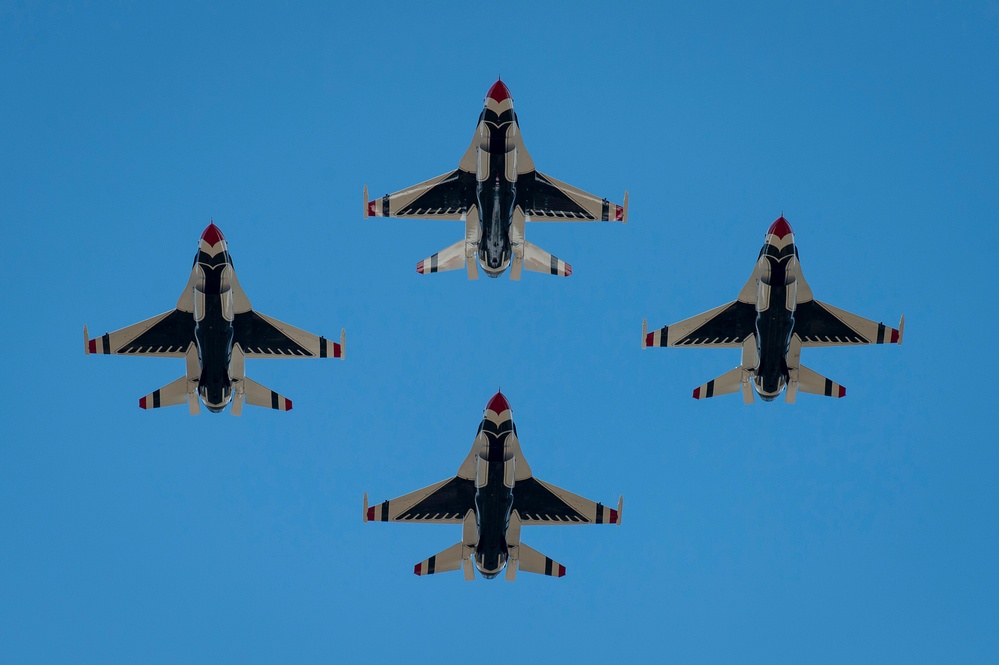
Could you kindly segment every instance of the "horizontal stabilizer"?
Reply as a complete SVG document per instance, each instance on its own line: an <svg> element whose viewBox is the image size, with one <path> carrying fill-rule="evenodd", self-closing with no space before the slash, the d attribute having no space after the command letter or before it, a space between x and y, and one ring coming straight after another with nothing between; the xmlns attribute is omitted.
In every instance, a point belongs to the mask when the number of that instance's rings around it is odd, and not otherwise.
<svg viewBox="0 0 999 665"><path fill-rule="evenodd" d="M571 265L554 256L535 245L524 240L523 268L535 272L568 277L572 274L572 269Z"/></svg>
<svg viewBox="0 0 999 665"><path fill-rule="evenodd" d="M462 568L463 550L467 550L460 541L445 550L419 563L415 564L414 569L414 574L421 576L430 575L439 573L456 571Z"/></svg>
<svg viewBox="0 0 999 665"><path fill-rule="evenodd" d="M730 394L739 391L742 387L745 399L745 388L749 388L749 397L748 402L752 402L752 395L751 388L748 384L749 378L749 373L740 366L694 389L692 395L694 399L704 399L726 394Z"/></svg>
<svg viewBox="0 0 999 665"><path fill-rule="evenodd" d="M788 389L787 402L794 402L794 375L797 374L797 391L837 398L843 398L847 392L845 387L831 380L804 366L799 366L796 371L791 371L791 380Z"/></svg>
<svg viewBox="0 0 999 665"><path fill-rule="evenodd" d="M456 243L425 259L419 262L416 269L419 274L426 274L456 270L465 267L465 251L466 241L463 239Z"/></svg>
<svg viewBox="0 0 999 665"><path fill-rule="evenodd" d="M150 394L140 398L139 403L140 408L145 409L152 409L173 406L183 405L188 403L188 378L184 376L155 391Z"/></svg>
<svg viewBox="0 0 999 665"><path fill-rule="evenodd" d="M518 566L519 570L523 572L539 574L556 577L563 577L566 571L565 567L552 559L527 546L521 542L519 545L519 553Z"/></svg>
<svg viewBox="0 0 999 665"><path fill-rule="evenodd" d="M292 408L292 401L248 378L243 379L245 398L245 403L254 406L273 409L281 411L290 411Z"/></svg>

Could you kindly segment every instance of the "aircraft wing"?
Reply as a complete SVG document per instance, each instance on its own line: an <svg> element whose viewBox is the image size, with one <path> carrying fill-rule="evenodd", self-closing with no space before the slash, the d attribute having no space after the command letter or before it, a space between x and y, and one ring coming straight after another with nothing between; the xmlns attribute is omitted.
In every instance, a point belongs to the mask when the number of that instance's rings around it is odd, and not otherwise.
<svg viewBox="0 0 999 665"><path fill-rule="evenodd" d="M252 310L235 314L233 323L234 333L234 344L238 343L247 358L305 357L336 358L343 358L344 333L341 331L341 339L338 343L302 330Z"/></svg>
<svg viewBox="0 0 999 665"><path fill-rule="evenodd" d="M526 479L516 481L513 491L513 509L517 510L523 525L589 524L620 524L621 515L621 502L616 510L566 491L557 487L531 477Z"/></svg>
<svg viewBox="0 0 999 665"><path fill-rule="evenodd" d="M459 477L454 477L416 491L369 507L365 496L364 521L383 521L406 522L460 524L469 510L474 510L474 498L475 494L474 481Z"/></svg>
<svg viewBox="0 0 999 665"><path fill-rule="evenodd" d="M365 216L403 217L419 219L440 219L457 220L475 204L475 174L459 168L406 189L371 200L367 200L367 190L365 186Z"/></svg>
<svg viewBox="0 0 999 665"><path fill-rule="evenodd" d="M809 347L901 343L904 318L897 329L861 317L816 300L798 303L794 316L794 326L793 333L799 336L802 347Z"/></svg>
<svg viewBox="0 0 999 665"><path fill-rule="evenodd" d="M114 354L161 357L185 357L189 346L195 342L194 333L195 324L192 313L175 309L116 331L91 339L87 339L85 350L86 354Z"/></svg>
<svg viewBox="0 0 999 665"><path fill-rule="evenodd" d="M746 338L755 333L755 322L756 314L755 305L737 300L703 313L652 332L647 332L643 340L643 347L660 346L692 346L741 347Z"/></svg>
<svg viewBox="0 0 999 665"><path fill-rule="evenodd" d="M627 221L627 192L623 206L617 205L604 198L600 198L537 171L532 171L517 177L517 197L516 204L531 221Z"/></svg>

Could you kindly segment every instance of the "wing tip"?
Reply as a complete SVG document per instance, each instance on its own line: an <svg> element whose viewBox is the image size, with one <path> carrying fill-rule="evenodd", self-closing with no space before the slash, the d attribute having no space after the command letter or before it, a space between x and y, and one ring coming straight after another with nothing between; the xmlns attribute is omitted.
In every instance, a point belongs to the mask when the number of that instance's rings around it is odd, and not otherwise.
<svg viewBox="0 0 999 665"><path fill-rule="evenodd" d="M364 216L365 218L369 217L369 202L368 189L366 183L363 187L364 207Z"/></svg>
<svg viewBox="0 0 999 665"><path fill-rule="evenodd" d="M629 191L625 189L623 204L623 208L622 223L626 224L628 220L629 198Z"/></svg>
<svg viewBox="0 0 999 665"><path fill-rule="evenodd" d="M368 496L365 491L363 494L363 512L362 514L363 522L366 523L369 521L369 515Z"/></svg>
<svg viewBox="0 0 999 665"><path fill-rule="evenodd" d="M643 318L642 327L642 349L647 348L648 344L647 322L647 318Z"/></svg>

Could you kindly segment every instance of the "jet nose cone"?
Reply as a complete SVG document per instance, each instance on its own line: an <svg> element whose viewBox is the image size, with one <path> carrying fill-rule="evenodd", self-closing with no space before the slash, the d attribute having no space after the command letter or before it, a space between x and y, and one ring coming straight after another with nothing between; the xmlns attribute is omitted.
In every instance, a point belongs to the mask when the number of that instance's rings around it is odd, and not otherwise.
<svg viewBox="0 0 999 665"><path fill-rule="evenodd" d="M498 414L510 409L509 403L505 397L501 392L497 392L490 400L487 405L486 409Z"/></svg>
<svg viewBox="0 0 999 665"><path fill-rule="evenodd" d="M511 99L510 91L507 87L501 80L497 80L488 91L487 98L491 99L499 103L507 99Z"/></svg>
<svg viewBox="0 0 999 665"><path fill-rule="evenodd" d="M201 240L206 243L209 247L213 247L220 242L224 241L224 237L219 228L212 223L202 232Z"/></svg>
<svg viewBox="0 0 999 665"><path fill-rule="evenodd" d="M768 228L768 235L773 235L780 239L792 234L792 230L786 219L782 215Z"/></svg>

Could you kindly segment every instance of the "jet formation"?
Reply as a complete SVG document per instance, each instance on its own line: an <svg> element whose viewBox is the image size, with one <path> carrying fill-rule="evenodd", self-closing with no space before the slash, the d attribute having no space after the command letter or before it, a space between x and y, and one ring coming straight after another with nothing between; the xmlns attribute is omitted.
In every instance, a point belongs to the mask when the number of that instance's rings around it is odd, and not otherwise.
<svg viewBox="0 0 999 665"><path fill-rule="evenodd" d="M800 364L801 348L812 347L881 344L901 344L904 330L904 315L897 329L858 316L814 299L811 288L802 274L792 228L782 215L769 228L752 274L735 301L652 332L647 332L647 324L643 320L642 347L725 347L742 349L742 362L738 367L693 390L695 400L742 391L745 404L753 402L753 390L765 401L772 401L786 388L785 401L794 404L798 391L839 398L846 396L846 388Z"/></svg>
<svg viewBox="0 0 999 665"><path fill-rule="evenodd" d="M245 358L343 358L345 338L343 329L338 344L254 311L237 278L224 236L212 222L201 234L190 277L174 309L125 328L91 339L84 325L85 353L181 358L186 360L186 375L139 399L139 408L148 409L187 404L192 415L200 413L199 400L210 412L218 413L232 402L232 415L240 415L244 404L285 411L292 409L292 401L244 376Z"/></svg>
<svg viewBox="0 0 999 665"><path fill-rule="evenodd" d="M509 268L511 280L519 280L523 269L565 277L572 274L572 266L525 240L525 223L531 221L570 221L579 222L610 221L627 222L629 195L625 192L623 205L618 205L559 181L536 170L533 160L524 145L509 89L500 79L488 91L471 143L461 159L457 169L400 191L369 201L366 185L364 189L364 216L461 220L466 228L463 239L417 263L417 273L428 274L466 268L469 279L477 279L479 266L490 277L496 278Z"/></svg>
<svg viewBox="0 0 999 665"><path fill-rule="evenodd" d="M537 525L621 524L623 497L613 509L571 493L535 478L522 452L508 401L500 391L488 401L470 452L460 466L457 475L411 493L371 506L365 493L363 514L364 522L390 522L462 524L462 540L414 566L414 573L420 576L462 570L466 581L474 578L473 565L485 579L494 578L506 567L506 580L514 581L517 571L560 577L564 576L566 567L521 542L521 526Z"/></svg>

